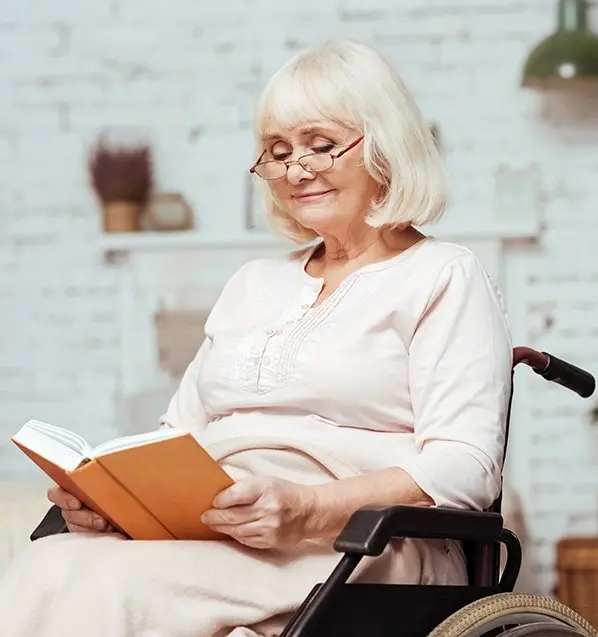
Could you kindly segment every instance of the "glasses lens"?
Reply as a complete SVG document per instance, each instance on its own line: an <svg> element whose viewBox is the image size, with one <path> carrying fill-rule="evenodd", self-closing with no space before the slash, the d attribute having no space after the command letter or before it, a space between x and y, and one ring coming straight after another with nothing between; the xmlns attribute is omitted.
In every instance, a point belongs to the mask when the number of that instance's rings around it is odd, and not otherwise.
<svg viewBox="0 0 598 637"><path fill-rule="evenodd" d="M286 174L286 166L283 162L275 161L269 161L267 162L260 163L255 166L255 173L264 180L271 180L281 178Z"/></svg>
<svg viewBox="0 0 598 637"><path fill-rule="evenodd" d="M315 153L303 157L299 159L300 164L308 171L317 172L329 169L333 164L333 157L328 153Z"/></svg>

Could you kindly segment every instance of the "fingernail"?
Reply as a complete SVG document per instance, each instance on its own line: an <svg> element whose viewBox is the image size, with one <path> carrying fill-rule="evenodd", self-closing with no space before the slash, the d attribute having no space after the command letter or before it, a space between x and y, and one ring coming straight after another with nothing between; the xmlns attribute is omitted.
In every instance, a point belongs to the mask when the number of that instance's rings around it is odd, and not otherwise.
<svg viewBox="0 0 598 637"><path fill-rule="evenodd" d="M73 499L71 500L70 500L68 504L70 509L75 509L79 508L79 503L77 500Z"/></svg>
<svg viewBox="0 0 598 637"><path fill-rule="evenodd" d="M93 524L96 529L101 530L104 528L105 524L105 522L101 519L95 519L93 523Z"/></svg>

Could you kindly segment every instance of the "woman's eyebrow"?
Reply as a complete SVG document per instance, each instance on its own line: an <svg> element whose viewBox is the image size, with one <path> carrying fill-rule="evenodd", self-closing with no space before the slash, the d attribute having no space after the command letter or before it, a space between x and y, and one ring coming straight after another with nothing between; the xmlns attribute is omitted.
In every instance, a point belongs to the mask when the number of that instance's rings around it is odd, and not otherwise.
<svg viewBox="0 0 598 637"><path fill-rule="evenodd" d="M317 126L311 125L299 129L299 134L302 136L307 136L315 134L334 135L334 131L328 128L321 126ZM276 140L286 141L284 136L279 133L275 132L268 132L263 135L262 140L265 142Z"/></svg>
<svg viewBox="0 0 598 637"><path fill-rule="evenodd" d="M282 137L277 133L269 133L262 136L262 142L266 143L268 142L272 142L282 140Z"/></svg>
<svg viewBox="0 0 598 637"><path fill-rule="evenodd" d="M311 126L300 129L300 135L307 136L317 134L323 134L325 135L332 134L331 130L322 126Z"/></svg>

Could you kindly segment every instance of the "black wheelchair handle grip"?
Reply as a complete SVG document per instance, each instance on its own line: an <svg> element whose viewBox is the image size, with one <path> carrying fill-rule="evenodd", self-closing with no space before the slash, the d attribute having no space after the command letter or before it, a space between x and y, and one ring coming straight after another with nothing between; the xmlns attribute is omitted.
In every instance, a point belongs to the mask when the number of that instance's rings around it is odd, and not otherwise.
<svg viewBox="0 0 598 637"><path fill-rule="evenodd" d="M570 363L564 361L546 352L542 352L548 359L548 363L544 369L540 370L535 369L534 371L545 379L559 384L570 390L575 392L584 398L588 398L594 393L596 384L594 377L588 372Z"/></svg>

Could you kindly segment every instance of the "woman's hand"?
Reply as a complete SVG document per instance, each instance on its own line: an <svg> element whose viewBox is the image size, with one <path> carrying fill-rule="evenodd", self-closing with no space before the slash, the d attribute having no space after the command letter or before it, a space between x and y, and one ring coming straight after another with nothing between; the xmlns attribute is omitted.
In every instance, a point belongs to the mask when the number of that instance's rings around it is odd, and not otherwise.
<svg viewBox="0 0 598 637"><path fill-rule="evenodd" d="M309 539L306 531L310 521L316 514L316 497L313 487L298 484L277 478L251 477L238 482L217 495L213 502L213 508L202 515L202 522L214 530L229 536L243 544L254 548L282 550L296 546L302 540Z"/></svg>
<svg viewBox="0 0 598 637"><path fill-rule="evenodd" d="M102 517L87 508L74 496L58 486L55 486L48 489L47 495L49 500L60 508L68 529L72 533L78 532L95 533L110 533L114 530L110 524Z"/></svg>

